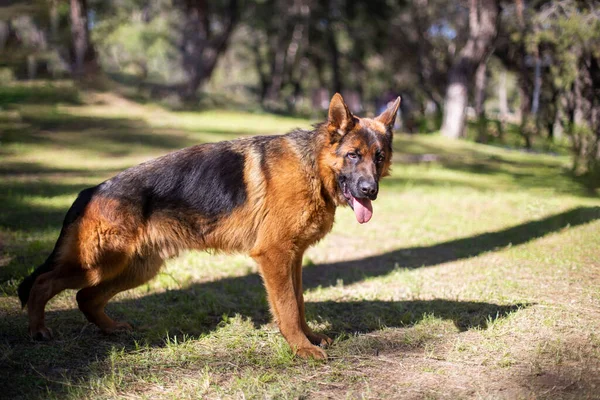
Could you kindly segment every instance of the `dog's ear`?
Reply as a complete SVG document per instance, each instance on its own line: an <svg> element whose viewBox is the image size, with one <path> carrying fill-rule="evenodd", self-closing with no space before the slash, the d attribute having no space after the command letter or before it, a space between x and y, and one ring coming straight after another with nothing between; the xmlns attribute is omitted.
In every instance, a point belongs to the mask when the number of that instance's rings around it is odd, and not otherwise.
<svg viewBox="0 0 600 400"><path fill-rule="evenodd" d="M384 124L388 132L392 132L396 117L401 101L401 97L397 97L397 99L393 102L388 103L387 109L378 116L376 120Z"/></svg>
<svg viewBox="0 0 600 400"><path fill-rule="evenodd" d="M338 135L343 135L354 127L354 117L349 110L342 97L338 92L332 98L329 106L328 117L328 124L331 130L335 131Z"/></svg>

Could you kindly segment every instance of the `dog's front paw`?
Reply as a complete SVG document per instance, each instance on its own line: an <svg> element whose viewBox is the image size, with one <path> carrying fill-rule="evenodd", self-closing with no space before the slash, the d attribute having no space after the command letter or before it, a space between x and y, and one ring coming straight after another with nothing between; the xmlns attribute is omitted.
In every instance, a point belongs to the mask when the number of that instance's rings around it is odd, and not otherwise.
<svg viewBox="0 0 600 400"><path fill-rule="evenodd" d="M299 357L306 359L311 358L318 360L325 360L327 359L327 355L325 351L319 347L315 346L312 346L308 347L303 347L298 349L296 353Z"/></svg>

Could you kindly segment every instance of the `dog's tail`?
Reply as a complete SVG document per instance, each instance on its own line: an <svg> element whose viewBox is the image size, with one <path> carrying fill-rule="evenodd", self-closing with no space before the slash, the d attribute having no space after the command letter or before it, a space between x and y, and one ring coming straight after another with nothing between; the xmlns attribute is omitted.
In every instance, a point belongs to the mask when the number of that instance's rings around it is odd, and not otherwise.
<svg viewBox="0 0 600 400"><path fill-rule="evenodd" d="M53 253L46 261L37 268L28 276L24 279L18 287L18 294L21 304L23 308L26 306L32 287L36 279L42 274L49 272L53 269Z"/></svg>

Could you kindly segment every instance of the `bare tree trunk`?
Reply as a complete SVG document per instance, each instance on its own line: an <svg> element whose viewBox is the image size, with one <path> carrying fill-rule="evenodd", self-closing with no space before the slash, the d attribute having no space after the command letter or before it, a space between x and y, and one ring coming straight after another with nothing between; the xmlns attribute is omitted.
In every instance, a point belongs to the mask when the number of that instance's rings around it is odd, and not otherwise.
<svg viewBox="0 0 600 400"><path fill-rule="evenodd" d="M432 23L428 16L429 0L418 0L412 3L412 13L416 26L416 32L418 36L420 45L417 48L418 55L416 59L417 63L417 75L419 79L419 85L426 95L436 106L436 130L440 128L439 124L441 123L443 115L442 114L444 99L436 89L437 85L433 76L433 70L426 56L432 52L431 46L428 40L428 31Z"/></svg>
<svg viewBox="0 0 600 400"><path fill-rule="evenodd" d="M327 19L327 41L331 57L332 79L332 86L331 88L334 93L341 93L343 88L340 67L340 54L335 33L334 26L335 20L331 17ZM339 4L334 0L327 0L327 8L329 12L329 16L334 16L339 14Z"/></svg>
<svg viewBox="0 0 600 400"><path fill-rule="evenodd" d="M332 89L334 93L340 93L342 90L342 82L340 68L340 64L339 60L340 56L334 31L331 27L328 31L328 40L331 57L332 77L333 81Z"/></svg>
<svg viewBox="0 0 600 400"><path fill-rule="evenodd" d="M507 118L508 112L508 107L507 84L507 75L506 70L502 70L499 81L499 90L498 94L499 98L499 106L500 117L503 121Z"/></svg>
<svg viewBox="0 0 600 400"><path fill-rule="evenodd" d="M270 81L266 92L265 101L267 103L277 102L279 99L279 93L283 84L286 63L285 62L287 43L288 45L288 23L289 5L286 0L280 0L276 2L276 11L280 16L278 20L279 25L277 30L276 43L271 66Z"/></svg>
<svg viewBox="0 0 600 400"><path fill-rule="evenodd" d="M474 96L475 106L475 110L478 128L477 141L481 143L486 143L488 139L487 134L487 122L484 105L486 97L487 77L487 62L484 62L479 65L476 71L475 78L475 91Z"/></svg>
<svg viewBox="0 0 600 400"><path fill-rule="evenodd" d="M288 107L292 112L296 111L298 104L302 99L301 94L302 96L303 89L302 84L305 80L306 75L310 66L310 62L308 58L304 57L299 61L299 65L297 73L290 80L293 87L293 91L288 100Z"/></svg>
<svg viewBox="0 0 600 400"><path fill-rule="evenodd" d="M499 82L499 90L498 94L499 100L499 121L498 130L499 140L503 140L504 133L509 110L508 106L507 85L507 75L506 70L503 69L501 72Z"/></svg>
<svg viewBox="0 0 600 400"><path fill-rule="evenodd" d="M458 68L453 68L449 74L449 84L446 93L443 121L441 131L444 136L452 138L458 138L463 136L466 116L465 114L467 105L468 93L468 83L465 71L459 71Z"/></svg>
<svg viewBox="0 0 600 400"><path fill-rule="evenodd" d="M84 70L84 64L85 54L88 46L86 29L87 31L87 18L85 4L85 0L70 0L70 7L71 27L74 55L74 61L73 72L77 75L82 75Z"/></svg>
<svg viewBox="0 0 600 400"><path fill-rule="evenodd" d="M0 20L0 51L3 51L8 41L10 32L10 21L4 21Z"/></svg>
<svg viewBox="0 0 600 400"><path fill-rule="evenodd" d="M186 0L184 9L185 19L183 24L182 41L179 47L182 53L183 67L187 77L185 84L181 87L183 97L187 100L195 100L197 89L210 78L218 60L228 47L231 34L238 20L239 12L237 0L230 0L228 10L229 17L225 22L219 34L215 35L212 31L208 9L208 4L206 0Z"/></svg>
<svg viewBox="0 0 600 400"><path fill-rule="evenodd" d="M58 10L58 0L50 0L49 10L50 24L50 38L53 43L57 42L58 40L59 24L60 18Z"/></svg>
<svg viewBox="0 0 600 400"><path fill-rule="evenodd" d="M485 113L484 105L486 98L487 74L487 63L484 62L479 65L476 71L475 78L475 91L474 96L475 108L476 116L478 117Z"/></svg>
<svg viewBox="0 0 600 400"><path fill-rule="evenodd" d="M35 55L30 53L27 57L27 71L28 79L33 81L36 77L37 71L37 60Z"/></svg>
<svg viewBox="0 0 600 400"><path fill-rule="evenodd" d="M295 20L290 36L288 29L288 24L284 17L281 23L277 47L273 65L271 83L266 95L266 100L270 102L278 102L281 90L284 84L290 82L285 78L292 76L294 67L297 59L302 50L302 46L308 33L308 22L310 9L304 0L294 0L291 10L282 9L282 13L289 13L289 17ZM283 2L283 7L287 3Z"/></svg>
<svg viewBox="0 0 600 400"><path fill-rule="evenodd" d="M541 59L538 52L535 58L534 81L534 89L531 110L532 115L533 114L534 118L536 117L539 110L539 103L540 99L542 82L541 65Z"/></svg>
<svg viewBox="0 0 600 400"><path fill-rule="evenodd" d="M522 77L520 80L519 88L519 92L521 100L520 110L521 112L521 119L520 132L525 141L525 149L532 149L533 122L531 115L531 92L527 84L526 79Z"/></svg>
<svg viewBox="0 0 600 400"><path fill-rule="evenodd" d="M89 29L88 30L87 0L70 0L70 12L71 28L73 51L73 68L72 66L73 74L80 77L93 71L97 66L96 61L96 53L90 40Z"/></svg>
<svg viewBox="0 0 600 400"><path fill-rule="evenodd" d="M267 93L269 86L269 80L270 72L265 72L263 64L263 57L261 53L261 39L265 39L253 34L252 40L250 46L254 54L254 60L255 66L259 79L259 97L261 104L265 101Z"/></svg>
<svg viewBox="0 0 600 400"><path fill-rule="evenodd" d="M532 114L533 96L535 84L532 80L526 64L525 57L526 52L524 41L520 45L520 47L522 56L520 62L520 71L518 79L519 90L519 94L521 102L520 106L521 122L519 131L525 142L525 149L532 149L532 138L536 131L535 120ZM525 25L522 25L522 31L525 32Z"/></svg>
<svg viewBox="0 0 600 400"><path fill-rule="evenodd" d="M570 128L569 130L573 141L574 159L573 170L577 173L585 172L585 165L586 159L585 155L587 150L587 142L585 134L581 134L582 126L584 123L584 101L582 91L581 75L579 73L572 85L573 108L570 120Z"/></svg>
<svg viewBox="0 0 600 400"><path fill-rule="evenodd" d="M497 34L497 26L499 11L498 0L470 0L469 19L469 39L452 66L449 72L445 102L443 122L441 131L444 136L451 138L458 138L464 136L465 116L468 99L468 88L479 65L486 60L493 47L493 42Z"/></svg>

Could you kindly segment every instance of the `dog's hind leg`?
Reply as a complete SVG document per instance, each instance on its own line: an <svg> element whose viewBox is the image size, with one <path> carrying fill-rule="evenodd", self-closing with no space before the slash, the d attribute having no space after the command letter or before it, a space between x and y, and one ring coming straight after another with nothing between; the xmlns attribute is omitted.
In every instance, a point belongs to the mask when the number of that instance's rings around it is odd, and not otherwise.
<svg viewBox="0 0 600 400"><path fill-rule="evenodd" d="M123 279L117 277L112 280L103 282L95 286L85 288L78 291L76 298L78 303L79 308L90 322L95 324L105 333L112 333L119 330L129 330L133 328L128 323L115 321L106 315L104 308L110 299L120 292L132 287L125 285Z"/></svg>
<svg viewBox="0 0 600 400"><path fill-rule="evenodd" d="M86 283L85 275L77 272L73 273L70 268L57 268L49 272L44 273L38 277L33 284L27 304L29 320L29 332L32 337L37 340L50 340L52 337L52 331L45 326L45 307L48 301L62 291L66 289L77 289L83 287Z"/></svg>
<svg viewBox="0 0 600 400"><path fill-rule="evenodd" d="M105 333L109 334L121 330L131 330L132 326L126 322L113 321L105 312L105 307L109 300L119 293L136 287L146 282L154 277L159 270L163 262L162 258L158 256L151 256L144 259L136 258L127 265L120 274L113 278L102 282L97 285L81 289L76 296L79 308L84 314L88 320L96 325Z"/></svg>
<svg viewBox="0 0 600 400"><path fill-rule="evenodd" d="M51 339L52 333L50 329L45 326L44 310L48 301L62 291L66 289L79 289L93 286L103 281L112 279L115 275L119 274L124 265L127 256L123 254L117 256L111 255L111 266L107 268L99 265L84 267L79 263L74 261L76 258L71 253L66 256L60 258L56 261L51 271L40 275L35 281L32 286L27 304L29 317L29 332L33 338L41 340L47 340Z"/></svg>

